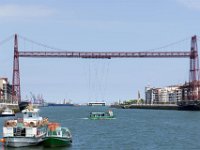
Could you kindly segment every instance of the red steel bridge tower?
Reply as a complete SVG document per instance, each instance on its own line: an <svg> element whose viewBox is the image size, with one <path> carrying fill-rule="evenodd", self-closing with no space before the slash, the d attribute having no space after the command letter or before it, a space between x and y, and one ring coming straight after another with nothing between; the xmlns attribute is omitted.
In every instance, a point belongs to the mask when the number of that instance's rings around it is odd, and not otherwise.
<svg viewBox="0 0 200 150"><path fill-rule="evenodd" d="M12 88L12 101L13 103L17 103L21 101L21 97L20 84L20 77L19 62L19 58L18 43L18 39L17 34L15 34L14 39L14 54L13 69L13 73Z"/></svg>
<svg viewBox="0 0 200 150"><path fill-rule="evenodd" d="M199 61L198 57L197 38L196 36L193 36L191 40L191 50L189 51L179 51L173 52L175 51L159 52L151 52L147 51L139 52L92 52L70 51L59 51L61 52L55 51L18 51L18 43L17 34L15 34L14 54L13 71L13 83L12 94L13 102L20 102L21 100L20 85L20 78L19 61L19 57L50 58L94 58L103 59L120 58L190 58L189 83L188 81L186 88L187 86L186 96L184 96L182 102L179 104L182 106L194 105L199 104L199 110L200 108L200 84L199 79L200 75L199 70Z"/></svg>
<svg viewBox="0 0 200 150"><path fill-rule="evenodd" d="M200 96L199 81L199 65L198 52L197 41L197 37L195 36L193 36L191 40L191 47L190 62L190 66L189 83L189 90L188 99L191 100L200 100Z"/></svg>

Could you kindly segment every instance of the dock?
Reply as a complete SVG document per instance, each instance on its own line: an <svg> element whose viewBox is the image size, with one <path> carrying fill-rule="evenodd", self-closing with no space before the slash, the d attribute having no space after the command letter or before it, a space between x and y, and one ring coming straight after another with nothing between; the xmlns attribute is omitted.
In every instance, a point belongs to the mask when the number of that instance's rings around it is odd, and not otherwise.
<svg viewBox="0 0 200 150"><path fill-rule="evenodd" d="M150 109L165 110L177 110L179 109L178 105L174 104L137 104L125 105L121 104L119 105L111 105L112 108L116 108L127 109Z"/></svg>

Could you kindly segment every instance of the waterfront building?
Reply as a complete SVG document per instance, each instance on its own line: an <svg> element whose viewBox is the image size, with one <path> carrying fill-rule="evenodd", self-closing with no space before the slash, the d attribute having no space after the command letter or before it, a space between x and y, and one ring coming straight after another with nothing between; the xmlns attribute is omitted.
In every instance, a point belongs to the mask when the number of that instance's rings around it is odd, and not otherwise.
<svg viewBox="0 0 200 150"><path fill-rule="evenodd" d="M148 104L153 104L158 103L159 100L158 95L159 88L157 88L145 87L145 103Z"/></svg>
<svg viewBox="0 0 200 150"><path fill-rule="evenodd" d="M169 92L167 87L163 87L165 88L161 88L158 90L158 94L159 100L158 99L159 103L167 103L169 100Z"/></svg>
<svg viewBox="0 0 200 150"><path fill-rule="evenodd" d="M2 103L3 102L10 103L12 98L12 85L9 83L7 78L0 78L0 102Z"/></svg>
<svg viewBox="0 0 200 150"><path fill-rule="evenodd" d="M156 88L146 87L145 90L145 103L148 104L164 104L168 103L170 104L177 103L177 101L182 100L182 90L181 85L172 85L174 86L169 86L161 88Z"/></svg>

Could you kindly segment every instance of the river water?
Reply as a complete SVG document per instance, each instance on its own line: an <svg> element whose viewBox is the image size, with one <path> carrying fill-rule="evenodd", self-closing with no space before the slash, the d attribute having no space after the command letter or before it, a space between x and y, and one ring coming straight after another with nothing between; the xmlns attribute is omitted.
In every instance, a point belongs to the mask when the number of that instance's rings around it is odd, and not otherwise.
<svg viewBox="0 0 200 150"><path fill-rule="evenodd" d="M200 149L200 111L186 111L148 110L126 109L112 109L117 118L112 120L92 120L86 119L91 111L104 111L112 108L104 107L98 107L82 106L80 107L47 107L41 108L40 112L41 116L48 117L50 121L60 122L62 126L68 127L71 131L73 136L73 144L69 147L51 148L53 150L121 150L191 150ZM17 149L24 150L41 150L50 149L50 148L43 148L43 146L39 146L20 148L9 148L1 146L2 149L9 150L13 150ZM0 126L2 127L4 120L9 118L0 118ZM0 128L0 132L2 133L2 128Z"/></svg>

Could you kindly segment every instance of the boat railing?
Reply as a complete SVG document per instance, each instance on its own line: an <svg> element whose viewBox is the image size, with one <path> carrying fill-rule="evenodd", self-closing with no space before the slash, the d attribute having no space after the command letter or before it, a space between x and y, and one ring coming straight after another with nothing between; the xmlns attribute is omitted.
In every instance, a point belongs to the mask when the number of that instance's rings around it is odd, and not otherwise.
<svg viewBox="0 0 200 150"><path fill-rule="evenodd" d="M37 135L33 134L27 134L23 133L19 134L14 133L14 136L18 136L31 137L35 137Z"/></svg>

